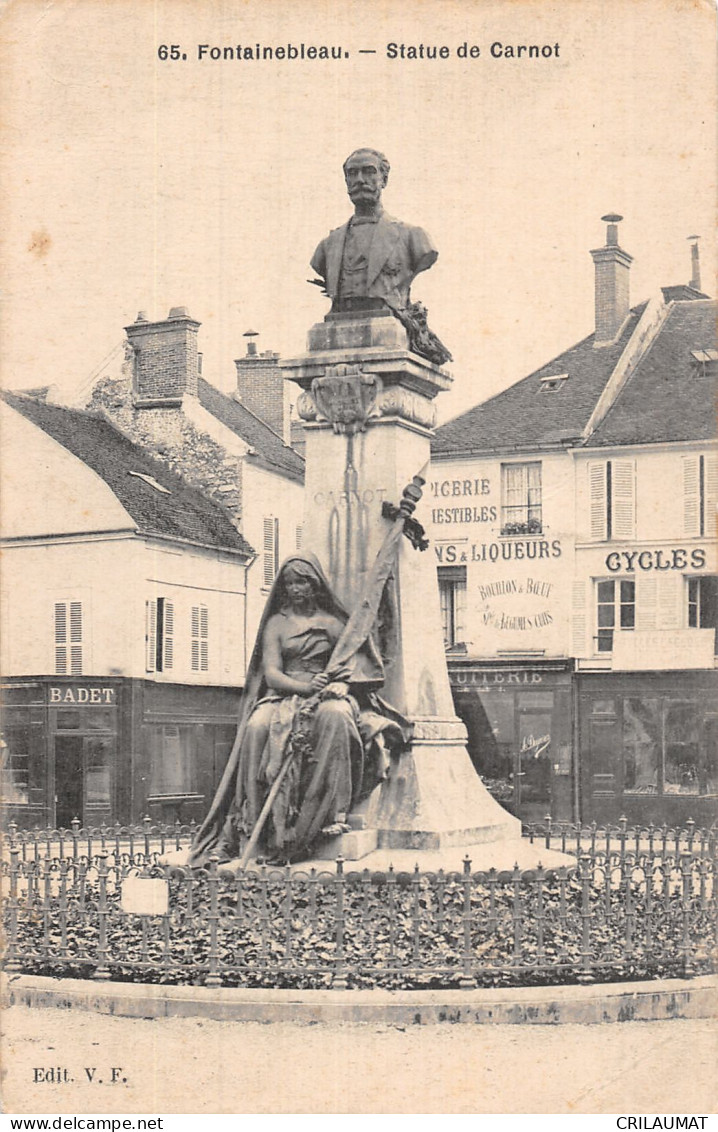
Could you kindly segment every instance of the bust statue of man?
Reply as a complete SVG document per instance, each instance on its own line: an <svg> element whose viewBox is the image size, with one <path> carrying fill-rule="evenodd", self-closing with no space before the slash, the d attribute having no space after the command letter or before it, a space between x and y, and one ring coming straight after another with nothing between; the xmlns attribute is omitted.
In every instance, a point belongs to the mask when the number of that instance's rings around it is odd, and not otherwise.
<svg viewBox="0 0 718 1132"><path fill-rule="evenodd" d="M416 275L432 266L438 254L427 233L420 228L405 224L387 215L381 204L381 193L387 183L390 167L385 155L373 149L363 148L355 151L348 157L343 166L348 194L354 206L354 215L342 226L332 231L318 246L310 262L333 301L332 311L366 310L386 305L396 314L407 310L410 304L410 286Z"/></svg>

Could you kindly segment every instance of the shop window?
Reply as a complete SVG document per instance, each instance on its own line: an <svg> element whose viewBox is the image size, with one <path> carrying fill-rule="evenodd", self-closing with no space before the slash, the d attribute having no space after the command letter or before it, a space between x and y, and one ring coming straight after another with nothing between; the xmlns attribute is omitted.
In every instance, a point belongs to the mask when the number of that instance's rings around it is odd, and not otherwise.
<svg viewBox="0 0 718 1132"><path fill-rule="evenodd" d="M192 606L191 617L191 668L192 672L208 671L208 609L206 605Z"/></svg>
<svg viewBox="0 0 718 1132"><path fill-rule="evenodd" d="M718 579L715 575L687 578L687 623L689 628L704 628L713 629L718 639Z"/></svg>
<svg viewBox="0 0 718 1132"><path fill-rule="evenodd" d="M588 463L590 524L590 539L604 541L615 539L626 539L635 537L635 461L618 459L605 461L593 461Z"/></svg>
<svg viewBox="0 0 718 1132"><path fill-rule="evenodd" d="M630 793L657 794L659 789L659 769L661 754L662 721L660 700L656 698L634 698L624 699L623 721L624 789Z"/></svg>
<svg viewBox="0 0 718 1132"><path fill-rule="evenodd" d="M665 745L664 790L665 794L694 794L705 793L705 787L701 791L700 721L699 704L691 702L668 701L665 707Z"/></svg>
<svg viewBox="0 0 718 1132"><path fill-rule="evenodd" d="M162 672L173 669L174 653L174 603L164 597L160 597L146 601L146 672Z"/></svg>
<svg viewBox="0 0 718 1132"><path fill-rule="evenodd" d="M597 633L595 639L597 652L612 653L615 632L633 630L635 626L635 581L620 579L598 580L596 584L597 606Z"/></svg>
<svg viewBox="0 0 718 1132"><path fill-rule="evenodd" d="M263 521L263 587L270 588L279 569L279 519L274 517L265 517Z"/></svg>
<svg viewBox="0 0 718 1132"><path fill-rule="evenodd" d="M502 504L501 533L505 535L536 534L542 532L542 486L540 462L501 464Z"/></svg>
<svg viewBox="0 0 718 1132"><path fill-rule="evenodd" d="M78 601L56 602L54 606L54 670L56 675L83 675L83 629L82 602Z"/></svg>
<svg viewBox="0 0 718 1132"><path fill-rule="evenodd" d="M71 709L58 709L56 715L56 726L58 730L80 730L81 718L80 711Z"/></svg>
<svg viewBox="0 0 718 1132"><path fill-rule="evenodd" d="M0 794L4 803L16 805L28 805L29 798L30 728L25 726L11 726L4 729L3 737L0 741L1 768L0 783Z"/></svg>
<svg viewBox="0 0 718 1132"><path fill-rule="evenodd" d="M111 803L111 753L114 743L113 739L87 737L84 742L86 762L85 779L85 799L87 807L109 807Z"/></svg>
<svg viewBox="0 0 718 1132"><path fill-rule="evenodd" d="M467 582L466 581L466 566L437 567L444 644L447 649L455 648L464 643Z"/></svg>
<svg viewBox="0 0 718 1132"><path fill-rule="evenodd" d="M151 728L151 761L150 796L177 795L192 793L194 788L193 732L189 727L166 726Z"/></svg>

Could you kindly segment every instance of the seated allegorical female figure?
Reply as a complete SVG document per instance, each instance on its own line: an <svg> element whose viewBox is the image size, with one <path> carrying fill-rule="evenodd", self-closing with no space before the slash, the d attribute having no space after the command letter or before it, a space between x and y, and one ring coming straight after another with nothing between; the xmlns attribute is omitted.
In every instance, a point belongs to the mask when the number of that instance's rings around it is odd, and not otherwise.
<svg viewBox="0 0 718 1132"><path fill-rule="evenodd" d="M406 721L376 696L383 680L383 666L371 640L364 641L338 671L327 671L330 657L346 623L347 613L335 598L317 560L307 553L289 558L278 573L264 611L248 672L236 741L212 805L195 840L190 861L199 865L215 852L222 861L236 858L252 834L273 783L289 760L258 843L258 853L276 862L305 858L318 838L343 832L347 813L386 776L389 763L386 747L401 746L409 736Z"/></svg>

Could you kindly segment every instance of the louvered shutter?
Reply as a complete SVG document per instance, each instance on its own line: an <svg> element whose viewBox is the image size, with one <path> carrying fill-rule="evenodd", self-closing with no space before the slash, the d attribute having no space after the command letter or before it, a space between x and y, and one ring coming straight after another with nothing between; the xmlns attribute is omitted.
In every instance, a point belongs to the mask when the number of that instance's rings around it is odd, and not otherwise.
<svg viewBox="0 0 718 1132"><path fill-rule="evenodd" d="M700 532L700 499L699 476L699 456L692 455L683 457L683 489L684 511L684 534L688 536L698 536Z"/></svg>
<svg viewBox="0 0 718 1132"><path fill-rule="evenodd" d="M704 470L704 527L703 532L707 538L714 538L717 532L716 523L716 511L718 504L718 458L715 454L705 455Z"/></svg>
<svg viewBox="0 0 718 1132"><path fill-rule="evenodd" d="M272 517L265 517L263 525L263 583L265 587L271 587L277 571L278 563L278 520Z"/></svg>
<svg viewBox="0 0 718 1132"><path fill-rule="evenodd" d="M680 628L682 623L682 603L685 581L681 574L665 574L658 579L658 629L673 630Z"/></svg>
<svg viewBox="0 0 718 1132"><path fill-rule="evenodd" d="M200 612L198 606L193 606L191 612L191 667L192 671L200 671L200 643L199 638Z"/></svg>
<svg viewBox="0 0 718 1132"><path fill-rule="evenodd" d="M146 628L145 637L146 651L145 666L147 672L154 672L156 667L157 618L157 603L155 599L145 601L146 617Z"/></svg>
<svg viewBox="0 0 718 1132"><path fill-rule="evenodd" d="M657 576L643 573L638 580L637 590L636 629L645 631L657 629L658 593L658 584L659 580Z"/></svg>
<svg viewBox="0 0 718 1132"><path fill-rule="evenodd" d="M587 622L586 599L586 580L574 580L572 587L572 653L574 657L582 657L587 655Z"/></svg>
<svg viewBox="0 0 718 1132"><path fill-rule="evenodd" d="M163 604L163 632L162 636L163 644L163 670L173 669L174 642L174 609L173 602L165 600Z"/></svg>
<svg viewBox="0 0 718 1132"><path fill-rule="evenodd" d="M455 635L456 643L464 643L466 639L466 624L467 586L465 578L455 583Z"/></svg>
<svg viewBox="0 0 718 1132"><path fill-rule="evenodd" d="M303 532L303 526L297 524L295 534L295 550L302 550Z"/></svg>
<svg viewBox="0 0 718 1132"><path fill-rule="evenodd" d="M66 603L62 602L54 604L54 633L55 655L55 673L59 675L67 675L67 610Z"/></svg>
<svg viewBox="0 0 718 1132"><path fill-rule="evenodd" d="M82 656L82 602L70 602L70 671L72 675L81 675L83 671Z"/></svg>
<svg viewBox="0 0 718 1132"><path fill-rule="evenodd" d="M200 662L200 671L208 671L208 610L205 606L201 606L199 610Z"/></svg>
<svg viewBox="0 0 718 1132"><path fill-rule="evenodd" d="M589 462L588 467L589 491L589 507L590 519L589 526L591 539L598 540L605 540L607 536L607 474L605 461L599 462Z"/></svg>
<svg viewBox="0 0 718 1132"><path fill-rule="evenodd" d="M635 495L635 461L619 459L612 461L612 536L617 539L630 539L635 537L636 516Z"/></svg>

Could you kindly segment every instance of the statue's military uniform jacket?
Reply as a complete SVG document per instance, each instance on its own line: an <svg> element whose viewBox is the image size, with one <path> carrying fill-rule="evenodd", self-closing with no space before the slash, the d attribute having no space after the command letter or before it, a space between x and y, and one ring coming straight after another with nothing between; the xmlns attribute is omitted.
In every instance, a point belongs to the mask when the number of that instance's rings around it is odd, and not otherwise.
<svg viewBox="0 0 718 1132"><path fill-rule="evenodd" d="M336 303L342 299L346 289L353 298L362 293L365 297L381 299L394 309L403 310L408 305L410 284L418 273L432 266L438 254L429 236L423 229L405 224L383 213L375 222L369 222L373 231L370 241L363 239L362 244L367 250L365 264L353 264L351 285L349 274L344 272L344 258L351 226L367 222L353 218L331 232L318 246L311 260L311 266L325 282L327 292Z"/></svg>

